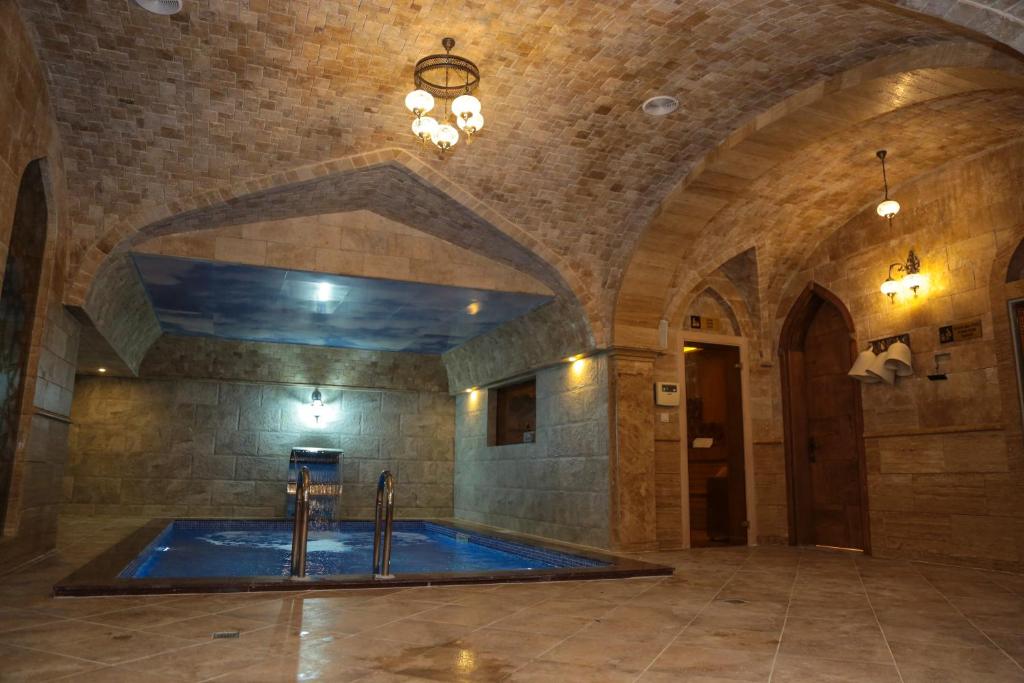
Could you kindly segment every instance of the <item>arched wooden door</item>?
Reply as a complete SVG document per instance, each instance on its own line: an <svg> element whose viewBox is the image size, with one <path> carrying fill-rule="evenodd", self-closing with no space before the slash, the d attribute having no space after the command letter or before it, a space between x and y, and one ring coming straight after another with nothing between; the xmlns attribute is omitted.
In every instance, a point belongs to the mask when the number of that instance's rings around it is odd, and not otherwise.
<svg viewBox="0 0 1024 683"><path fill-rule="evenodd" d="M852 319L847 309L832 293L813 283L798 298L784 323L780 345L789 508L790 542L796 545L813 545L870 550L867 494L860 386L846 375L856 355L856 343Z"/></svg>

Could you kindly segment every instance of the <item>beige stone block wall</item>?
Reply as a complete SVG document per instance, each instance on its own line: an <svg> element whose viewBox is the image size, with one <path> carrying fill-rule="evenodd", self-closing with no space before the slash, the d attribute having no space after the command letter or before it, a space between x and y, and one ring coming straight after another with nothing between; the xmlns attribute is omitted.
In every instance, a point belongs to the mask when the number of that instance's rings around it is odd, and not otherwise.
<svg viewBox="0 0 1024 683"><path fill-rule="evenodd" d="M537 372L537 411L536 442L528 444L488 446L488 392L462 393L456 396L456 424L455 515L459 518L541 536L601 547L609 546L608 358L602 354L585 359L578 364L563 363Z"/></svg>
<svg viewBox="0 0 1024 683"><path fill-rule="evenodd" d="M377 476L383 468L396 474L397 512L402 517L451 517L454 458L454 400L447 393L439 360L434 357L256 343L167 338L154 347L155 360L144 362L142 379L80 376L74 399L68 472L63 481L63 510L70 514L266 517L283 516L288 456L293 445L343 449L343 492L341 514L348 517L372 518ZM329 383L319 385L328 410L317 424L308 412L314 374ZM358 381L379 376L379 388ZM363 387L338 386L345 379Z"/></svg>
<svg viewBox="0 0 1024 683"><path fill-rule="evenodd" d="M64 280L67 274L66 203L63 165L41 64L36 59L29 34L18 15L17 3L5 2L0 3L0 92L5 93L0 99L0 284L6 268L8 248L22 174L30 162L39 159L46 184L49 215L43 271L32 330L10 486L0 498L0 505L7 505L0 542L0 573L55 547L60 484L67 452L67 431L78 344L78 325L61 307Z"/></svg>
<svg viewBox="0 0 1024 683"><path fill-rule="evenodd" d="M441 239L365 210L357 210L226 227L157 237L141 243L134 249L141 252L345 275L383 278L485 289L551 294L550 289L529 275Z"/></svg>
<svg viewBox="0 0 1024 683"><path fill-rule="evenodd" d="M875 554L1015 569L1024 568L1024 464L1020 456L1021 429L1016 405L1017 381L1012 370L1000 365L997 357L1011 355L1005 296L1000 294L1006 269L996 272L997 256L1024 238L1024 213L1020 188L1024 186L1024 157L1018 144L954 164L897 191L903 210L890 227L868 207L823 242L801 271L793 274L783 298L769 303L776 319L768 344L774 353L779 330L793 298L812 279L832 291L847 305L854 320L858 344L893 334L910 332L915 376L898 380L896 386L866 385L862 388L872 548ZM762 542L787 538L785 491L778 478L785 473L778 371L770 368L770 410L766 401L756 403L755 454ZM914 249L930 282L917 296L902 293L893 304L878 291L890 263L905 260L909 249ZM938 344L938 326L978 319L983 323L982 339L946 345ZM924 376L934 370L936 352L952 355L941 364L949 380L932 383Z"/></svg>

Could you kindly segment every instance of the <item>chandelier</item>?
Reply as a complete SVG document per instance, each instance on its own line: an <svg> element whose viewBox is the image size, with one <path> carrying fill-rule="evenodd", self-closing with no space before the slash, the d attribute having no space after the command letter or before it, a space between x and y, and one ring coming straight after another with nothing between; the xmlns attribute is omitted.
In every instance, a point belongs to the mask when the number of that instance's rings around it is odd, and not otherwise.
<svg viewBox="0 0 1024 683"><path fill-rule="evenodd" d="M453 147L460 139L459 130L466 134L468 144L484 125L480 101L472 94L480 84L480 72L476 64L466 58L450 53L456 42L449 36L441 41L446 53L428 55L417 62L414 69L414 79L415 89L406 96L405 105L416 117L412 124L412 133L425 144L432 143L441 151L442 155ZM435 106L435 98L442 101L443 109L439 117L435 118L427 115Z"/></svg>

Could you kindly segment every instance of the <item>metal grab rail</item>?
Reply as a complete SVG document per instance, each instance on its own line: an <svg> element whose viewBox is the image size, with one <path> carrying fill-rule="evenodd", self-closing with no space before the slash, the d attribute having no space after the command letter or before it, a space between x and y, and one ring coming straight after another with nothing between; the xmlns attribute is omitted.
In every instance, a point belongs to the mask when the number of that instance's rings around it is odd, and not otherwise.
<svg viewBox="0 0 1024 683"><path fill-rule="evenodd" d="M310 512L309 499L311 487L311 479L308 467L302 467L296 482L296 496L291 559L291 576L300 577L306 577L307 551Z"/></svg>
<svg viewBox="0 0 1024 683"><path fill-rule="evenodd" d="M385 470L380 473L377 487L375 507L375 520L373 550L373 570L374 578L394 578L390 573L390 564L392 545L392 538L394 515L394 478L390 470ZM383 535L383 542L381 541L382 521L384 522Z"/></svg>

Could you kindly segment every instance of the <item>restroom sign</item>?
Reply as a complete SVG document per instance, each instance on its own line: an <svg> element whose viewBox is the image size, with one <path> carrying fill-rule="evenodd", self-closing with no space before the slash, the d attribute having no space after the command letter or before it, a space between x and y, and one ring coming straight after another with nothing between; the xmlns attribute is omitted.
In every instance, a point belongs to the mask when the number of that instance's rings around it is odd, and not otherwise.
<svg viewBox="0 0 1024 683"><path fill-rule="evenodd" d="M714 318L697 315L690 315L690 328L696 330L706 330L713 331L720 328L719 321Z"/></svg>

